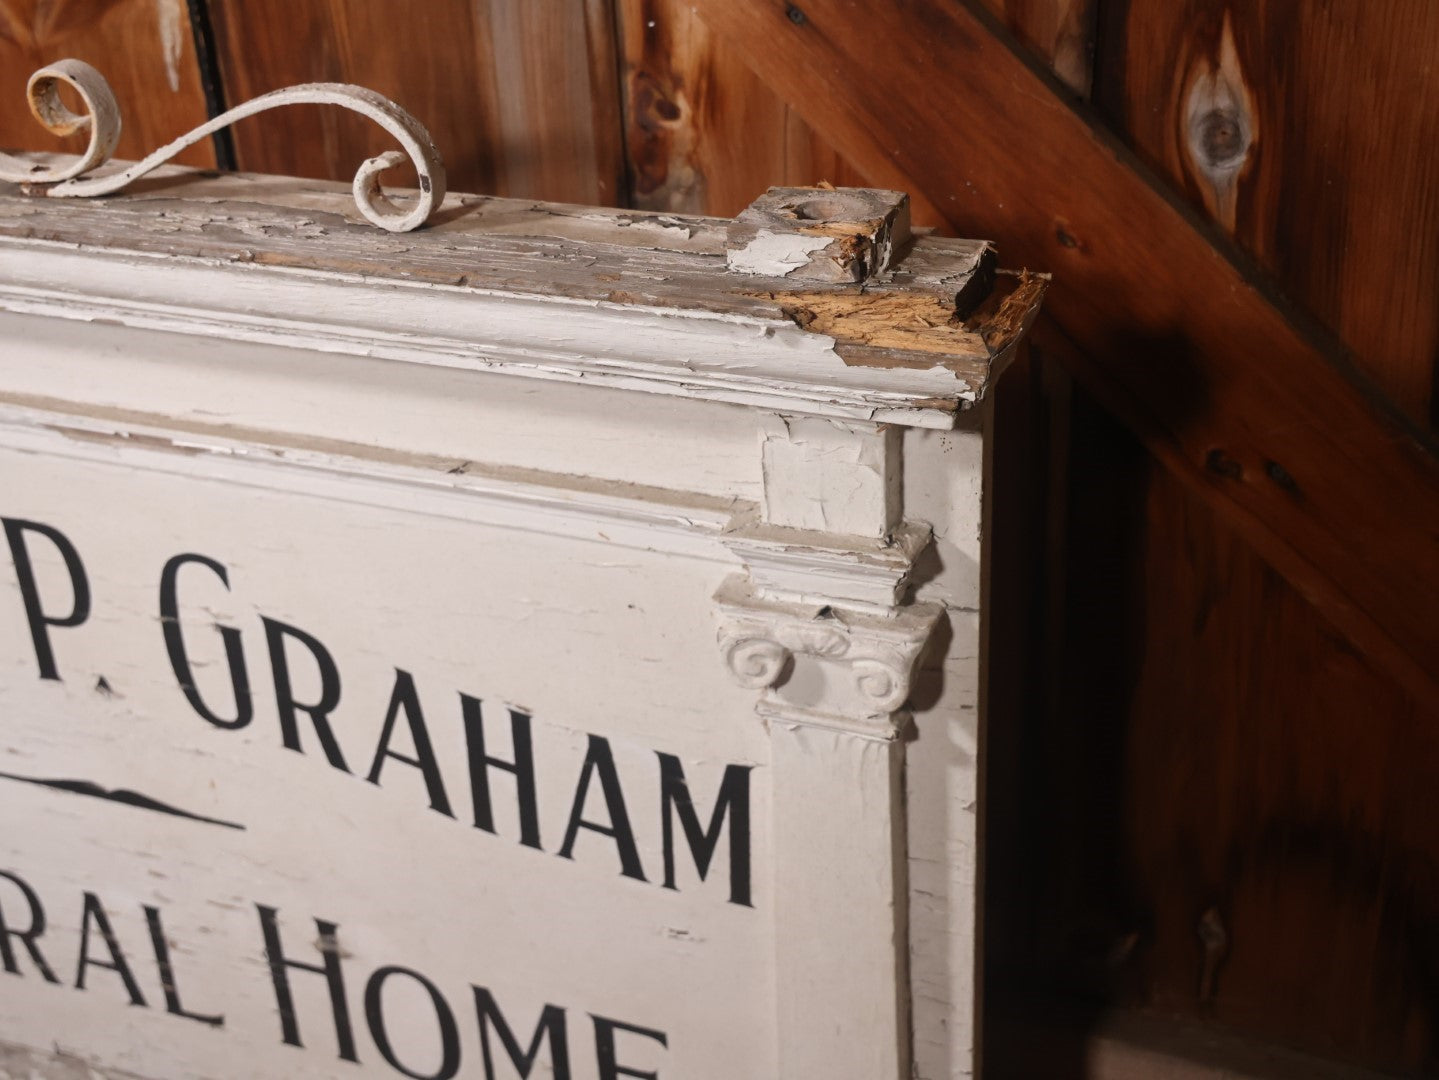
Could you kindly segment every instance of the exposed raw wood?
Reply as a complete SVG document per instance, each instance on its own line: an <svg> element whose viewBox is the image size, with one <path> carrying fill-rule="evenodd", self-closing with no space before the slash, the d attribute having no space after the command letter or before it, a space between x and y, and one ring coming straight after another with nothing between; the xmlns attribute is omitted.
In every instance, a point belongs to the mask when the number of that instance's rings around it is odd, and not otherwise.
<svg viewBox="0 0 1439 1080"><path fill-rule="evenodd" d="M772 187L741 212L727 230L727 259L731 271L785 277L790 280L835 283L867 282L890 271L911 240L909 200L903 192L868 189L824 187Z"/></svg>
<svg viewBox="0 0 1439 1080"><path fill-rule="evenodd" d="M355 224L349 193L335 184L241 175L206 179L174 170L134 194L62 206L0 189L0 292L7 310L201 331L219 318L234 336L339 351L363 347L367 354L465 369L490 368L538 378L610 382L684 396L756 402L755 394L799 412L950 428L958 411L978 399L1012 346L1012 336L986 337L985 326L952 325L955 298L989 263L990 248L982 242L919 237L893 272L909 285L835 285L823 294L883 313L869 320L837 321L823 333L792 314L816 299L817 283L731 272L726 265L726 221L564 207L471 196L430 228L400 237ZM928 327L890 309L901 287L946 316ZM163 299L175 272L184 273L196 296L183 305ZM106 250L78 259L65 250L75 244ZM1031 319L1040 295L1031 292L1018 319ZM776 378L789 387L779 399L771 397ZM906 324L898 335L885 333L887 321ZM709 335L704 349L693 335L698 327ZM650 328L636 336L637 318Z"/></svg>
<svg viewBox="0 0 1439 1080"><path fill-rule="evenodd" d="M1376 0L1330 4L1215 4L1202 0L1134 0L1105 8L1103 32L1107 61L1094 95L1123 136L1196 205L1210 213L1249 253L1277 276L1285 292L1339 335L1393 400L1421 425L1439 423L1432 398L1439 341L1439 268L1434 239L1439 233L1439 156L1424 150L1439 143L1439 84L1432 65L1439 42L1439 6L1428 0Z"/></svg>
<svg viewBox="0 0 1439 1080"><path fill-rule="evenodd" d="M1209 498L1333 623L1425 699L1439 698L1431 657L1439 654L1439 558L1439 468L1418 438L1340 370L1343 361L1333 344L1297 326L1158 191L1137 164L1072 110L995 35L1000 30L965 7L933 1L867 10L862 20L844 0L811 0L795 19L778 6L698 0L700 15L853 160L898 165L960 225L983 221L1009 260L1054 271L1057 282L1046 308L1091 358L1088 372L1142 434L1151 449ZM934 137L940 130L963 130L964 141Z"/></svg>
<svg viewBox="0 0 1439 1080"><path fill-rule="evenodd" d="M428 127L442 151L454 186L464 191L612 205L620 200L623 168L612 22L605 0L566 5L526 3L522 0L433 0L413 9L383 0L366 0L338 5L321 0L214 0L211 6L227 97L237 102L277 88L310 81L344 81L367 86L400 103ZM241 168L337 179L383 147L383 138L346 118L315 113L237 129L236 144Z"/></svg>
<svg viewBox="0 0 1439 1080"><path fill-rule="evenodd" d="M87 141L83 133L61 141L42 130L24 106L29 73L62 57L75 57L105 70L123 107L124 128L118 146L119 155L135 160L208 119L195 57L191 28L184 0L60 0L44 3L33 0L0 0L0 147L41 151L82 152ZM213 148L202 143L186 151L179 160L192 166L214 165Z"/></svg>
<svg viewBox="0 0 1439 1080"><path fill-rule="evenodd" d="M758 297L779 302L783 311L802 327L847 342L896 351L890 360L867 356L864 363L923 364L922 354L965 357L972 352L972 337L977 334L996 355L1003 353L1008 345L1029 329L1047 285L1046 277L1025 273L1016 287L998 291L1004 293L992 310L987 307L966 320L948 296L918 294L880 287L858 292L764 292Z"/></svg>

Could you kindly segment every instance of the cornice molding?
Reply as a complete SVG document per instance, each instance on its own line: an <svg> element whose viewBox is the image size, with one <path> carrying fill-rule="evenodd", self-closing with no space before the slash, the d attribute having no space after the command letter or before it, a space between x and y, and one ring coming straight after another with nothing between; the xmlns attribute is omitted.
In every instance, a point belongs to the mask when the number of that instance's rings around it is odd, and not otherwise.
<svg viewBox="0 0 1439 1080"><path fill-rule="evenodd" d="M889 536L872 540L769 525L751 514L727 530L722 541L745 566L756 590L767 597L799 603L837 604L886 615L902 602L910 584L916 560L932 540L932 528L923 522L903 522Z"/></svg>

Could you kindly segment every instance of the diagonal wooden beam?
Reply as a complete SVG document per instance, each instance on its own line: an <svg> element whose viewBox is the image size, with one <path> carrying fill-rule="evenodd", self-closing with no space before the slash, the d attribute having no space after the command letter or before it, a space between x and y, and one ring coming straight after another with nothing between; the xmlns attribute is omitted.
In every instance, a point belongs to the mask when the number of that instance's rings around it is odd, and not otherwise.
<svg viewBox="0 0 1439 1080"><path fill-rule="evenodd" d="M758 74L858 166L882 182L902 174L965 233L997 240L1006 265L1024 264L1055 273L1045 306L1060 332L1048 336L1163 462L1194 488L1343 633L1420 699L1439 704L1439 463L1422 437L1357 374L1337 343L1280 306L1222 237L1180 206L1118 141L1064 100L1058 83L1018 54L994 20L954 0L797 0L693 0L702 19L748 59Z"/></svg>

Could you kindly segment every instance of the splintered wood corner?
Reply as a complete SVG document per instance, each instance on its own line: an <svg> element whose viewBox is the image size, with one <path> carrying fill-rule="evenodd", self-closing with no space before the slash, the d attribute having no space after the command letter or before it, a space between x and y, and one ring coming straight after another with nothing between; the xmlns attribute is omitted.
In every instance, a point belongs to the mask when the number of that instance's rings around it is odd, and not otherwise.
<svg viewBox="0 0 1439 1080"><path fill-rule="evenodd" d="M796 286L750 293L757 299L774 302L800 328L833 339L846 365L897 368L945 367L963 379L977 362L993 366L1007 357L1009 347L1027 329L1038 309L1048 278L1022 272L1012 288L996 289L995 253L991 244L970 245L962 261L929 259L930 250L916 250L910 227L909 196L897 191L844 188L823 184L813 187L775 187L758 198L728 226L729 269L759 275L780 273Z"/></svg>
<svg viewBox="0 0 1439 1080"><path fill-rule="evenodd" d="M155 255L230 269L236 265L315 274L317 288L359 277L380 302L414 310L415 333L374 355L427 349L446 354L440 362L500 366L520 376L642 380L658 393L748 401L757 377L782 379L795 411L932 427L953 427L955 414L979 401L1038 309L1046 278L997 276L992 245L909 233L907 197L868 189L773 189L811 200L805 218L793 222L792 249L750 222L458 195L420 232L391 236L358 221L348 187L328 182L241 174L218 176L172 167L121 196L56 206L0 184L0 257L55 243L87 246L156 269ZM423 322L417 305L461 302L465 293L481 304L498 296L534 298L542 328L535 333L539 354L494 361L514 333L489 321L478 305L454 309L449 322ZM706 331L714 347L667 352L658 338L637 339L636 325L673 330L680 321ZM849 224L823 211L856 203L883 207ZM122 321L147 317L128 293L113 314ZM295 313L312 326L329 327L317 298L314 313ZM556 376L556 354L571 357L572 371ZM207 295L203 302L223 306L240 301ZM361 333L359 324L332 332Z"/></svg>
<svg viewBox="0 0 1439 1080"><path fill-rule="evenodd" d="M962 357L1000 358L1030 328L1049 282L1049 276L1026 271L985 276L986 295L971 294L957 299L938 292L888 291L882 288L764 293L762 297L779 302L783 310L800 327L835 338L847 363L876 366L914 367L932 365L939 356L941 363L954 363L958 375Z"/></svg>

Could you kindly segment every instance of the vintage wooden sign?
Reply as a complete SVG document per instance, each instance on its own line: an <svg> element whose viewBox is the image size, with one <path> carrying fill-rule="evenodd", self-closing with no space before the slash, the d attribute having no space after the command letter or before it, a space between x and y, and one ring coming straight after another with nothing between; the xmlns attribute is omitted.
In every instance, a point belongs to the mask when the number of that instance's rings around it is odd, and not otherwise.
<svg viewBox="0 0 1439 1080"><path fill-rule="evenodd" d="M368 226L334 185L250 176L204 178L174 169L142 191L67 204L0 188L0 803L0 1033L15 1064L57 1077L78 1062L105 1075L228 1077L887 1078L960 1075L971 1062L983 394L1032 315L1039 287L996 288L986 245L909 236L902 195L777 188L735 223L460 197L427 229L394 237Z"/></svg>

